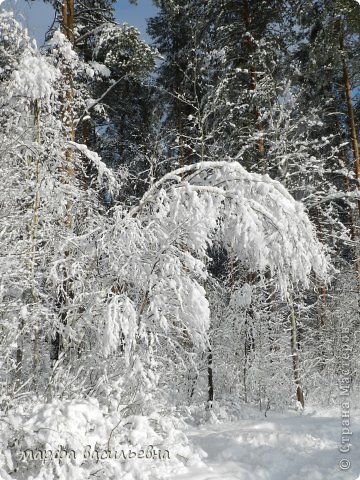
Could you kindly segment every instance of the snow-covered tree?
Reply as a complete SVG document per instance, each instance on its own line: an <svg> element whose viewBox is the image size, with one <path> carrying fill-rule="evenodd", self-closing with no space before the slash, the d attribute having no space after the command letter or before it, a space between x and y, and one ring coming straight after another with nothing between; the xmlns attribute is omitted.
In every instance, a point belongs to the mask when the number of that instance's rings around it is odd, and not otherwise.
<svg viewBox="0 0 360 480"><path fill-rule="evenodd" d="M176 467L190 451L170 408L196 404L207 405L204 415L214 415L217 401L226 407L251 402L265 411L321 395L322 401L333 401L341 351L338 338L342 320L353 334L359 329L353 314L358 307L352 264L355 250L356 178L348 172L356 155L345 141L351 139L337 110L345 113L349 92L338 83L339 73L353 72L352 56L344 59L335 40L322 59L320 52L338 26L325 8L318 31L309 5L305 17L293 2L269 2L267 6L246 2L209 2L206 8L191 0L155 2L162 8L149 27L163 58L158 77L150 80L156 54L131 26L115 24L111 1L86 1L54 2L59 20L40 53L10 13L0 13L0 76L1 144L0 241L1 398L9 428L1 437L0 477L19 469L19 478L88 478L101 470L100 478L119 478L127 467L107 461L100 470L74 461L31 465L15 460L15 438L26 448L40 448L53 442L80 445L87 439L107 450L114 441L134 447L146 440L161 445L170 442L177 452ZM321 62L329 62L328 76L321 76L313 93L308 89ZM352 29L342 47L356 45L356 32ZM68 434L70 420L77 418L79 429L73 437ZM351 357L351 379L356 382L356 356ZM126 472L135 479L138 463ZM344 289L340 279L346 278L351 288ZM324 377L333 379L329 389L324 384ZM296 38L301 34L305 40L299 47ZM351 347L357 352L355 335Z"/></svg>

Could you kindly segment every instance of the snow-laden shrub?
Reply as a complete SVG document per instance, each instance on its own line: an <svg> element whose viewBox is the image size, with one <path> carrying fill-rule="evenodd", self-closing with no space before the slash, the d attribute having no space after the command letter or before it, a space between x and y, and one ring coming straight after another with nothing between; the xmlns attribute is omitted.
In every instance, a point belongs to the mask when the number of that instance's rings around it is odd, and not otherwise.
<svg viewBox="0 0 360 480"><path fill-rule="evenodd" d="M9 413L2 423L0 467L1 478L21 480L69 480L112 479L141 480L167 478L175 473L186 472L186 465L201 463L202 452L195 452L191 447L185 435L180 429L184 427L181 421L175 418L153 414L148 416L136 415L126 415L126 408L113 409L100 405L96 398L60 401L56 400L46 404L37 404L26 411L20 408Z"/></svg>

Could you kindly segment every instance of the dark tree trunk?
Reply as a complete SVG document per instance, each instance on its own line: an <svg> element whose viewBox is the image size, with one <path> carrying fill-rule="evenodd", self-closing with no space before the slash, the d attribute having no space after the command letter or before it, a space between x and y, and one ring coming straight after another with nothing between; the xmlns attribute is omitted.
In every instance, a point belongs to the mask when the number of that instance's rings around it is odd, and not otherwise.
<svg viewBox="0 0 360 480"><path fill-rule="evenodd" d="M213 403L214 399L214 395L213 374L213 358L211 346L209 346L207 360L208 358L208 405L207 405L209 409L212 408Z"/></svg>

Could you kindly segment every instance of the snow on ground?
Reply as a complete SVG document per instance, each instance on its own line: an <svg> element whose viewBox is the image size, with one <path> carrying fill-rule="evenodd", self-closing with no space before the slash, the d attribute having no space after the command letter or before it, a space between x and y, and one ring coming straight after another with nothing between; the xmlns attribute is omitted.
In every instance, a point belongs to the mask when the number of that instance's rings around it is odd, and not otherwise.
<svg viewBox="0 0 360 480"><path fill-rule="evenodd" d="M206 468L190 468L188 473L172 477L172 480L360 480L360 413L351 417L351 449L349 453L341 453L339 449L342 429L340 414L324 412L320 413L314 412L301 415L290 411L285 415L268 412L267 418L211 424L190 428L187 434L192 442L206 452L208 456L204 460ZM352 466L347 470L341 470L339 463L342 459L349 460Z"/></svg>

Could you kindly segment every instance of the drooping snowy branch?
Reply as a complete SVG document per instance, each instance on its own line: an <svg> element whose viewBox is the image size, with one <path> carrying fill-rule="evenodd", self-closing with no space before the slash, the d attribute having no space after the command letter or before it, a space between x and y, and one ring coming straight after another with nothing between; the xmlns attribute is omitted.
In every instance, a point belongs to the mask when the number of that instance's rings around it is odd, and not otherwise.
<svg viewBox="0 0 360 480"><path fill-rule="evenodd" d="M100 186L106 181L108 190L112 194L116 191L118 187L116 178L112 170L109 169L97 153L90 150L85 144L81 144L74 142L67 142L68 145L74 148L85 156L92 164L96 168L97 172L97 178Z"/></svg>
<svg viewBox="0 0 360 480"><path fill-rule="evenodd" d="M290 282L300 282L306 285L312 268L320 278L327 279L327 262L323 248L316 239L315 232L302 204L296 201L282 185L268 176L248 172L237 162L230 162L203 162L181 168L167 174L151 187L136 207L128 213L132 216L146 217L153 209L159 221L175 227L175 222L182 224L187 233L187 246L196 253L204 255L208 245L215 241L223 242L236 258L246 264L250 270L264 271L268 268L279 275L280 282L279 287L285 294Z"/></svg>

